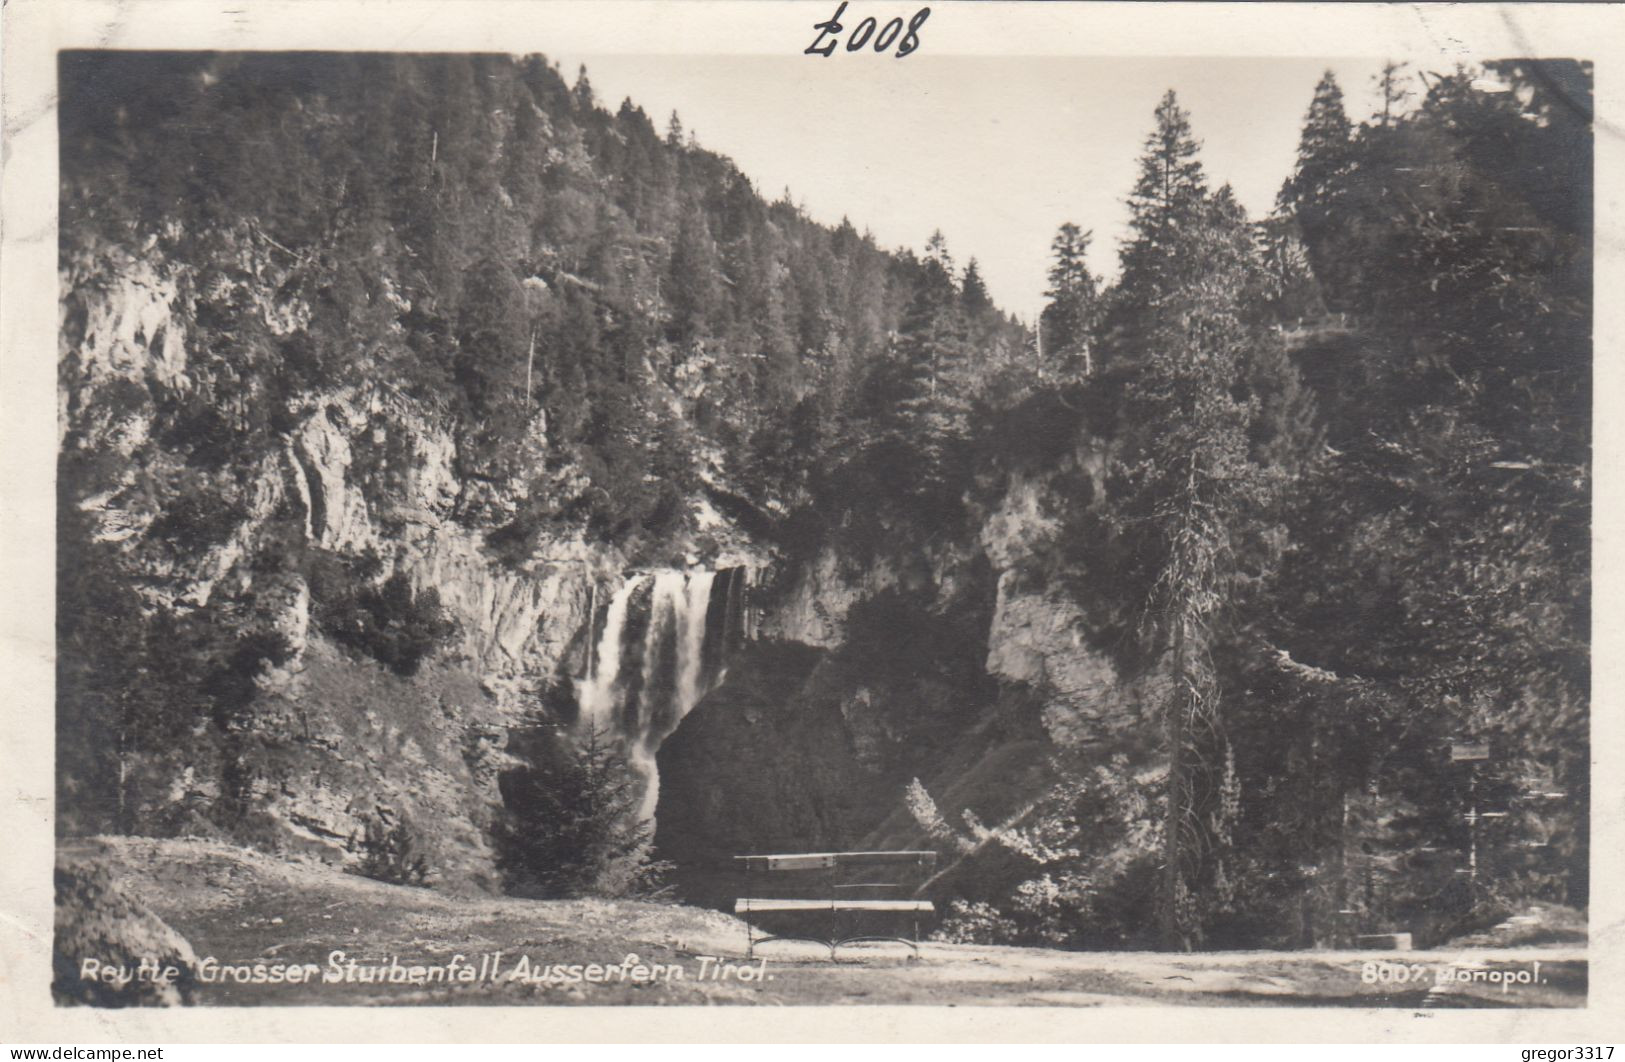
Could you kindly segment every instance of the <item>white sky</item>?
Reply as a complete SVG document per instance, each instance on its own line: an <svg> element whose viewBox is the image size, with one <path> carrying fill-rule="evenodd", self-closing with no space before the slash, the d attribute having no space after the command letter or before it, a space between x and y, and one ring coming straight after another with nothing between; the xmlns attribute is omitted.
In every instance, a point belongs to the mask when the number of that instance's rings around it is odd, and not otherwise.
<svg viewBox="0 0 1625 1062"><path fill-rule="evenodd" d="M1090 266L1100 275L1115 275L1118 241L1126 230L1128 194L1159 97L1172 87L1189 113L1211 184L1229 182L1254 218L1267 212L1294 161L1298 137L1316 82L1327 67L1336 73L1353 121L1375 110L1372 78L1382 59L1171 59L933 56L921 52L901 60L871 56L844 57L554 55L569 81L582 61L601 103L613 110L628 95L648 112L662 133L673 108L705 147L730 156L770 200L787 187L814 219L835 224L844 214L886 247L922 248L933 229L941 228L959 265L975 256L1000 307L1027 319L1041 305L1050 242L1059 224L1068 219L1096 232Z"/></svg>

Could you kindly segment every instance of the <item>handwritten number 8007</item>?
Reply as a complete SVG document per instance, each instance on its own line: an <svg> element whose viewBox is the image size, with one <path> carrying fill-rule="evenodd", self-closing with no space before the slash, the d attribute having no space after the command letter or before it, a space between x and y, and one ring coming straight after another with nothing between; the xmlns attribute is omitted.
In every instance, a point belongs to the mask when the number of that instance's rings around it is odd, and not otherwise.
<svg viewBox="0 0 1625 1062"><path fill-rule="evenodd" d="M893 18L882 28L874 17L867 17L855 25L845 44L846 51L855 53L871 43L876 53L883 53L895 43L897 44L896 58L903 58L919 48L918 31L930 15L930 7L923 7L910 18L906 25L901 17ZM830 57L839 43L839 36L845 28L839 21L848 6L847 0L842 0L831 19L813 25L820 32L803 54Z"/></svg>

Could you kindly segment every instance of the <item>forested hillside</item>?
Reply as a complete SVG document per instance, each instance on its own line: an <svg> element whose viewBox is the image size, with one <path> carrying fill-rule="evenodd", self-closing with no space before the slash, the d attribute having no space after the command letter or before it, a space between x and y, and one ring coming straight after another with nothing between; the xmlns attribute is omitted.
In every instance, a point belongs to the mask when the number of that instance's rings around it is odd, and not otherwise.
<svg viewBox="0 0 1625 1062"><path fill-rule="evenodd" d="M732 854L850 844L933 845L945 856L933 888L949 938L1071 946L1316 946L1406 925L1439 939L1534 899L1585 906L1587 885L1592 189L1589 68L1570 62L1508 63L1440 76L1387 71L1380 113L1351 117L1330 74L1311 100L1297 162L1270 217L1253 219L1201 157L1199 135L1171 91L1151 116L1117 277L1105 284L1087 266L1088 218L1059 226L1038 335L994 307L973 258L957 264L940 235L920 252L882 249L854 223L825 227L630 99L614 110L538 56L64 53L62 93L57 819L59 831L205 835L325 859L390 880L548 895L649 890L669 878L692 900L722 901Z"/></svg>
<svg viewBox="0 0 1625 1062"><path fill-rule="evenodd" d="M1154 911L1163 942L1307 943L1335 936L1334 927L1418 926L1422 933L1533 897L1586 903L1588 801L1591 180L1588 75L1575 63L1506 63L1484 72L1408 79L1394 66L1383 74L1384 111L1356 124L1329 73L1311 102L1297 160L1271 217L1249 226L1226 188L1211 188L1192 132L1171 93L1162 103L1132 196L1133 226L1118 282L1078 312L1064 286L1079 233L1065 226L1056 240L1057 293L1045 320L1094 362L1072 404L1097 412L1086 423L1112 441L1105 504L1063 532L1058 575L1088 609L1119 617L1117 650L1160 660L1173 682L1159 706L1167 775L1135 790L1089 755L1069 767L1008 845L1047 870L987 906L967 910L967 933L1110 941L1125 922L1142 933ZM1145 852L1141 893L1102 882L1100 808L1133 825L1123 836ZM1453 745L1486 742L1487 760L1453 761ZM1156 902L1128 915L1109 908L1156 888Z"/></svg>
<svg viewBox="0 0 1625 1062"><path fill-rule="evenodd" d="M466 513L471 521L502 519L502 540L517 547L540 523L582 522L604 540L657 539L684 518L674 497L705 475L725 475L755 501L785 506L836 418L889 400L865 395L866 377L927 281L939 282L960 304L943 325L985 361L1002 358L1018 337L992 306L974 268L935 280L931 263L881 250L849 223L833 230L810 222L786 197L770 203L728 160L688 140L675 113L662 132L631 100L606 111L583 72L572 87L541 58L338 56L75 56L65 59L64 168L70 175L63 230L73 240L94 236L188 262L192 292L206 310L194 326L214 387L197 387L170 417L178 440L218 464L275 444L274 405L294 396L380 378L457 418L459 473L534 487L531 503L510 514ZM309 307L299 328L276 328L231 298L248 254L263 255L278 274L277 298ZM648 382L659 381L691 405L679 412L649 395ZM954 268L941 249L934 265Z"/></svg>

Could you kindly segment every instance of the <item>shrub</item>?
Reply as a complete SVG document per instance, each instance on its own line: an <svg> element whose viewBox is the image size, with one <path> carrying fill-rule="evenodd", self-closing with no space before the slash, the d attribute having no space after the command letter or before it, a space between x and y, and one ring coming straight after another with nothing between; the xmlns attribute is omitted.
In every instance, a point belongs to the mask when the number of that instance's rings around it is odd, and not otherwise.
<svg viewBox="0 0 1625 1062"><path fill-rule="evenodd" d="M180 548L201 552L227 541L231 535L248 517L248 511L240 504L204 490L178 496L151 525L148 533Z"/></svg>
<svg viewBox="0 0 1625 1062"><path fill-rule="evenodd" d="M1121 948L1145 944L1142 929L1153 924L1151 902L1156 893L1157 853L1151 850L1156 810L1151 790L1134 778L1134 767L1125 753L1089 767L1085 761L1067 762L1060 757L1051 765L1058 778L1041 799L1004 823L987 826L968 808L960 813L962 828L945 815L917 779L908 786L903 798L910 816L940 848L951 847L962 853L961 860L979 862L986 873L961 879L966 882L979 879L975 894L953 900L937 939L970 943L995 943L1074 948Z"/></svg>
<svg viewBox="0 0 1625 1062"><path fill-rule="evenodd" d="M371 626L363 624L362 648L402 676L414 675L422 662L456 633L457 625L446 616L440 602L438 590L432 587L414 594L405 573L395 573L380 588L364 590L358 600L361 611L372 618Z"/></svg>
<svg viewBox="0 0 1625 1062"><path fill-rule="evenodd" d="M353 873L391 884L414 886L424 886L432 873L430 864L422 849L418 834L407 819L380 807L376 814L367 816L364 822L364 831L360 839L352 839L352 847L359 847L362 856Z"/></svg>
<svg viewBox="0 0 1625 1062"><path fill-rule="evenodd" d="M954 900L950 905L948 914L932 935L933 939L949 943L974 944L1007 944L1015 942L1019 932L1014 921L1000 913L991 903Z"/></svg>
<svg viewBox="0 0 1625 1062"><path fill-rule="evenodd" d="M377 557L341 558L331 554L317 554L311 561L307 576L315 606L315 616L323 631L340 644L374 658L402 676L413 676L424 661L453 637L459 629L441 605L438 590L432 587L414 593L408 575L399 571L374 588L365 580L378 566Z"/></svg>
<svg viewBox="0 0 1625 1062"><path fill-rule="evenodd" d="M270 668L279 667L294 658L293 646L285 635L277 631L255 630L240 633L222 664L211 670L204 682L204 689L213 699L217 722L223 727L252 701L257 688L256 680Z"/></svg>

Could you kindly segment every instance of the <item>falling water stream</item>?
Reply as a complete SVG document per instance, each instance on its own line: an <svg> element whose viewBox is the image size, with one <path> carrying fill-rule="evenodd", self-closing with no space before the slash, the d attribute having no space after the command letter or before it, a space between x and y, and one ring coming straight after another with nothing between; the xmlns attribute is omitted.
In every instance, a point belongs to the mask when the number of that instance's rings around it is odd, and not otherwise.
<svg viewBox="0 0 1625 1062"><path fill-rule="evenodd" d="M657 749L705 694L720 681L729 647L744 636L742 601L748 571L736 568L721 572L665 570L631 574L611 595L587 674L577 685L580 725L604 728L624 740L630 763L645 782L640 815L651 820L658 800Z"/></svg>
<svg viewBox="0 0 1625 1062"><path fill-rule="evenodd" d="M622 643L629 601L639 582L637 577L624 583L615 593L609 605L604 626L594 657L594 665L586 680L578 690L578 702L583 723L614 728L614 685L619 675Z"/></svg>

